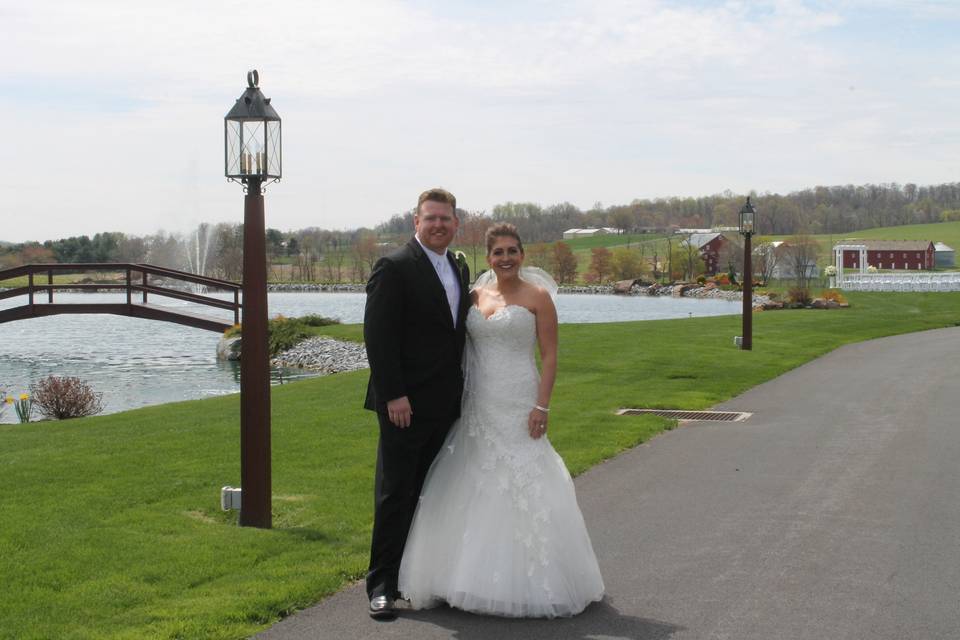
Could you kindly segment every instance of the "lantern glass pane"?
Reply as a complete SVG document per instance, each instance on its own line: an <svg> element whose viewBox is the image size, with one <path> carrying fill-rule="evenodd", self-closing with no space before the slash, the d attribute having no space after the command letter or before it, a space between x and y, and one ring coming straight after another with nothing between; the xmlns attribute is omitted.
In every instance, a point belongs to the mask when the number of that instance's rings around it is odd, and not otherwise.
<svg viewBox="0 0 960 640"><path fill-rule="evenodd" d="M279 178L282 174L282 156L281 133L281 125L280 121L268 121L266 124L266 144L265 148L267 153L266 171L269 176Z"/></svg>
<svg viewBox="0 0 960 640"><path fill-rule="evenodd" d="M240 164L240 173L244 175L259 175L265 172L265 129L263 120L251 120L241 122L241 148L242 156Z"/></svg>
<svg viewBox="0 0 960 640"><path fill-rule="evenodd" d="M225 174L228 176L235 176L240 174L240 150L241 146L240 141L240 136L241 128L239 122L227 120L225 125L226 139Z"/></svg>

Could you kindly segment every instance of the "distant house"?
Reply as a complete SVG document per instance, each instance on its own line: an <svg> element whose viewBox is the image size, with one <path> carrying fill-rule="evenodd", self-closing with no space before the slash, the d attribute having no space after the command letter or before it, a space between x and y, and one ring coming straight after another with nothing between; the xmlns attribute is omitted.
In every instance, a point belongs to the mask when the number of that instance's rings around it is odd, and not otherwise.
<svg viewBox="0 0 960 640"><path fill-rule="evenodd" d="M563 239L571 239L611 234L619 234L621 230L614 228L603 227L599 228L574 228L563 231Z"/></svg>
<svg viewBox="0 0 960 640"><path fill-rule="evenodd" d="M935 267L951 267L955 266L955 253L954 249L945 244L937 241L934 245L935 253Z"/></svg>
<svg viewBox="0 0 960 640"><path fill-rule="evenodd" d="M705 264L705 273L708 275L716 275L719 269L719 261L721 249L731 241L721 233L708 232L710 233L691 233L687 241L689 245L697 247Z"/></svg>
<svg viewBox="0 0 960 640"><path fill-rule="evenodd" d="M934 243L930 241L845 240L842 244L857 244L865 246L867 251L867 266L873 266L878 269L923 270L929 270L934 267L935 259ZM858 251L854 249L843 249L843 268L860 268ZM835 246L834 253L838 250Z"/></svg>
<svg viewBox="0 0 960 640"><path fill-rule="evenodd" d="M760 256L762 260L769 260L770 269L768 274L770 278L779 279L796 279L801 269L807 280L819 277L819 269L816 264L815 258L811 257L803 258L801 263L801 257L794 251L795 247L785 241L774 241L758 246L754 253Z"/></svg>

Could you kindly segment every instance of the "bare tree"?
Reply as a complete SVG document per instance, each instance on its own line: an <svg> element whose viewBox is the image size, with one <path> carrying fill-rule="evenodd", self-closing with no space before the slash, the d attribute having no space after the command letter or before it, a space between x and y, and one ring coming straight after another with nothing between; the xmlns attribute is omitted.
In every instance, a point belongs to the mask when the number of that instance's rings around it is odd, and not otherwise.
<svg viewBox="0 0 960 640"><path fill-rule="evenodd" d="M482 212L462 212L457 243L465 249L465 253L471 258L471 274L477 274L480 267L479 259L486 254L485 245L485 237L487 229L491 226L492 220Z"/></svg>
<svg viewBox="0 0 960 640"><path fill-rule="evenodd" d="M755 273L760 279L765 286L778 270L780 265L783 252L780 248L782 244L775 246L773 242L766 242L760 241L757 245L754 251L753 262L753 269Z"/></svg>
<svg viewBox="0 0 960 640"><path fill-rule="evenodd" d="M559 285L573 283L576 277L578 260L568 244L562 241L557 241L553 246L554 260L553 258L554 275Z"/></svg>
<svg viewBox="0 0 960 640"><path fill-rule="evenodd" d="M691 281L705 272L705 265L702 254L699 247L698 247L688 239L680 244L678 252L678 260L683 273L682 276L685 280Z"/></svg>
<svg viewBox="0 0 960 640"><path fill-rule="evenodd" d="M375 263L381 256L383 252L382 247L378 242L377 236L373 231L367 230L361 230L356 236L351 247L353 256L354 277L355 281L362 281L366 280L372 270Z"/></svg>
<svg viewBox="0 0 960 640"><path fill-rule="evenodd" d="M619 280L635 279L642 276L646 266L643 261L641 252L622 247L619 247L613 250L611 263L612 275L614 279Z"/></svg>
<svg viewBox="0 0 960 640"><path fill-rule="evenodd" d="M612 255L610 250L605 247L596 247L591 250L591 262L587 274L589 278L599 284L603 284L605 277L609 278L612 270L611 265Z"/></svg>
<svg viewBox="0 0 960 640"><path fill-rule="evenodd" d="M742 273L744 264L744 247L737 242L730 240L722 245L718 253L717 269L718 273Z"/></svg>
<svg viewBox="0 0 960 640"><path fill-rule="evenodd" d="M798 288L804 289L808 288L810 280L816 276L817 269L816 265L819 254L819 246L815 239L804 233L789 238L785 243L786 247L783 258L792 272L793 277Z"/></svg>
<svg viewBox="0 0 960 640"><path fill-rule="evenodd" d="M537 243L532 245L525 247L525 260L528 265L550 271L554 271L554 267L552 263L553 256L550 245L546 243Z"/></svg>

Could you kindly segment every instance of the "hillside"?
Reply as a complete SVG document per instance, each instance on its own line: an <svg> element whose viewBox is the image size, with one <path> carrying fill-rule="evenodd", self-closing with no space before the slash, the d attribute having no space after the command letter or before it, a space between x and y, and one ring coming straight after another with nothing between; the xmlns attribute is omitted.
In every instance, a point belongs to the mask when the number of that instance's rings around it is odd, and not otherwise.
<svg viewBox="0 0 960 640"><path fill-rule="evenodd" d="M885 227L862 230L843 237L850 238L886 240L930 240L936 242L942 242L956 249L960 248L960 222L947 222L941 223Z"/></svg>
<svg viewBox="0 0 960 640"><path fill-rule="evenodd" d="M819 264L824 265L831 263L830 252L833 245L845 240L927 240L944 243L955 249L960 248L960 222L946 222L942 223L881 227L862 230L845 234L824 234L811 236L817 241L820 248ZM791 236L764 236L761 240L785 240Z"/></svg>

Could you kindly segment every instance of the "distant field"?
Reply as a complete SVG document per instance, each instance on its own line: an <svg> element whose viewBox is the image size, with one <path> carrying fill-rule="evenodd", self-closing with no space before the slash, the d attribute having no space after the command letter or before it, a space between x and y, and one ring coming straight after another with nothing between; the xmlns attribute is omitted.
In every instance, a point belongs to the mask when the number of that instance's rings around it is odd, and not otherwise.
<svg viewBox="0 0 960 640"><path fill-rule="evenodd" d="M640 242L649 242L666 236L651 234L623 234L621 235L611 234L564 240L575 252L581 250L587 250L598 247L611 247L627 245L628 244L633 245Z"/></svg>
<svg viewBox="0 0 960 640"><path fill-rule="evenodd" d="M889 240L930 240L936 242L942 242L955 249L960 249L960 222L941 223L877 228L858 231L841 236L845 238L876 239Z"/></svg>
<svg viewBox="0 0 960 640"><path fill-rule="evenodd" d="M591 249L599 247L605 247L609 249L620 247L628 247L635 250L642 245L644 249L644 255L650 257L656 253L665 254L667 245L666 236L653 234L626 234L620 235L608 234L606 235L574 239L562 240L570 246L578 260L577 268L578 278L582 281L584 275L589 268L591 260ZM554 244L554 242L544 244Z"/></svg>

